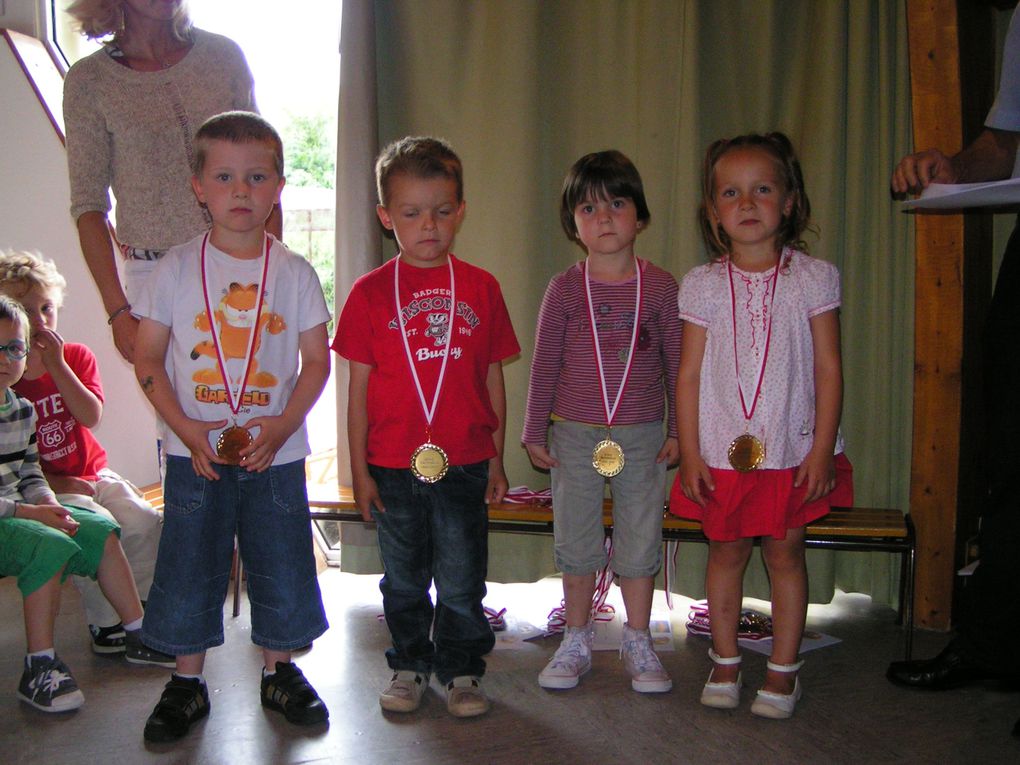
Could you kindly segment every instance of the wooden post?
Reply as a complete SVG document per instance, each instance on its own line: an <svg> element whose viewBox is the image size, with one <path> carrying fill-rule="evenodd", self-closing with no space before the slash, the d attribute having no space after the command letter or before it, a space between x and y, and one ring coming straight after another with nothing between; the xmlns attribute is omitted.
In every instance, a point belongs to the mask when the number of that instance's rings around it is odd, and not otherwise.
<svg viewBox="0 0 1020 765"><path fill-rule="evenodd" d="M964 217L960 215L917 215L915 253L915 356L910 508L917 529L918 543L915 604L916 624L927 629L949 629L952 600L960 444L964 304L963 296ZM918 149L936 147L953 152L963 145L961 106L960 69L956 0L908 0L907 9L914 146Z"/></svg>

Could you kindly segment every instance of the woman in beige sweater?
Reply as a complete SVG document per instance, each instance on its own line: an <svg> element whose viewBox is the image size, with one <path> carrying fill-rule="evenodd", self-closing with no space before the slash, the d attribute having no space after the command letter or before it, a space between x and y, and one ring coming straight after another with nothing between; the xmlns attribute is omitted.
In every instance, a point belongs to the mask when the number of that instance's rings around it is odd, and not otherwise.
<svg viewBox="0 0 1020 765"><path fill-rule="evenodd" d="M72 65L64 85L64 109L71 194L71 213L77 224L82 251L102 298L117 349L130 363L133 359L137 321L130 312L131 299L167 248L189 240L208 228L209 220L191 190L192 134L209 117L228 110L255 110L253 79L241 49L228 38L193 28L180 0L77 0L68 9L88 38L105 40L102 49ZM111 209L110 190L116 199L116 241L106 218ZM270 221L270 231L280 237L280 217L278 209ZM115 253L119 250L124 259L124 284L119 277Z"/></svg>

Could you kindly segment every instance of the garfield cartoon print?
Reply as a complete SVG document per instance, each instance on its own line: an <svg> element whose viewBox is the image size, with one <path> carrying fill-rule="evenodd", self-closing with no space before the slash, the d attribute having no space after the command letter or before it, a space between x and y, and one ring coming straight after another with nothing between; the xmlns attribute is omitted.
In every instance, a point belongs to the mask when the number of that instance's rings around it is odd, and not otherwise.
<svg viewBox="0 0 1020 765"><path fill-rule="evenodd" d="M278 383L277 377L266 371L258 371L257 358L264 331L273 336L282 333L287 327L284 317L263 307L259 313L258 284L243 285L232 281L228 287L214 312L215 323L211 322L207 311L202 311L196 316L194 325L200 332L216 332L224 360L229 367L232 361L243 362L247 355L251 332L255 332L252 351L251 369L248 379L249 384L258 387L275 387ZM211 338L200 342L191 350L191 359L196 360L201 356L210 357L214 362L211 367L197 369L191 379L196 383L207 385L225 385L217 360L216 342ZM244 374L244 369L238 369L239 376Z"/></svg>

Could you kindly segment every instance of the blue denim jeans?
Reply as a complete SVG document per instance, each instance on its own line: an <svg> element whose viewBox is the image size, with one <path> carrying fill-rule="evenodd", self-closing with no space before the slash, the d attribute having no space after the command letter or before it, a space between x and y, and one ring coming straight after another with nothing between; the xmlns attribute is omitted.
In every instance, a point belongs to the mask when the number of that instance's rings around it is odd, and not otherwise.
<svg viewBox="0 0 1020 765"><path fill-rule="evenodd" d="M189 458L168 456L165 486L164 526L143 626L145 644L171 655L195 654L223 643L223 605L228 587L235 533L246 575L251 614L252 641L263 648L284 651L300 648L322 634L328 627L318 586L305 485L304 459L255 473L236 466L213 465L221 477L214 482L196 475Z"/></svg>
<svg viewBox="0 0 1020 765"><path fill-rule="evenodd" d="M368 466L387 512L373 510L385 573L380 583L386 620L394 646L385 653L391 669L435 674L443 684L460 675L484 675L485 663L481 657L493 649L494 636L481 604L486 593L488 515L484 496L488 478L488 462L452 467L444 478L431 485L417 480L409 470ZM438 596L434 607L429 592L433 580Z"/></svg>

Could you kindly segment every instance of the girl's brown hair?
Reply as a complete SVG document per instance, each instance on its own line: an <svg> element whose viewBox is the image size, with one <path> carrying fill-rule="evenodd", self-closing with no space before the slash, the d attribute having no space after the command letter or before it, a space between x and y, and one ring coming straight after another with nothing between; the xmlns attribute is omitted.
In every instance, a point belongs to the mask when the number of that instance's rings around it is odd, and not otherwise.
<svg viewBox="0 0 1020 765"><path fill-rule="evenodd" d="M590 200L620 197L630 199L635 205L638 221L647 226L651 216L644 193L642 180L636 168L629 158L617 150L606 150L585 155L575 162L565 178L561 194L560 213L561 224L568 238L582 247L574 219L574 210L580 203Z"/></svg>

